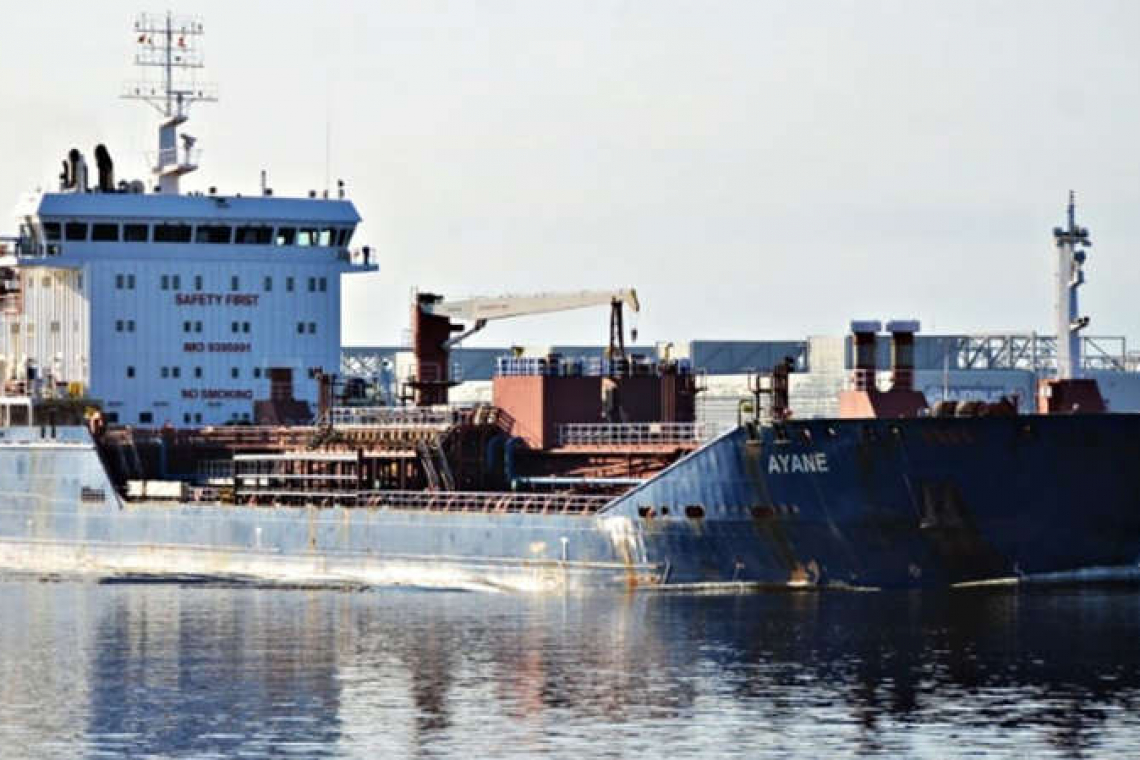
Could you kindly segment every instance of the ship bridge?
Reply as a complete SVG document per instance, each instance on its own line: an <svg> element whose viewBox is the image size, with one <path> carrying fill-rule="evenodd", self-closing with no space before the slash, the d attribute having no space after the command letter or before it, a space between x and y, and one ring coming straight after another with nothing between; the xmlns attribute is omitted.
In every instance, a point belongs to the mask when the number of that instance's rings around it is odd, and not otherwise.
<svg viewBox="0 0 1140 760"><path fill-rule="evenodd" d="M104 145L94 146L92 167L78 147L65 153L58 191L30 194L17 210L19 235L0 240L0 384L7 395L84 397L99 403L109 423L194 426L253 421L258 402L272 402L305 419L316 404L321 376L339 369L341 275L377 270L370 248L353 244L360 216L338 180L335 196L275 197L263 171L260 191L248 196L180 191L180 177L198 169L196 139L182 132L190 103L215 100L212 88L178 80L179 69L201 65L195 45L204 28L199 20L168 15L139 17L135 25L137 65L162 64L162 83L132 83L123 97L149 102L160 112L159 149L151 191L143 180L117 180L110 150Z"/></svg>
<svg viewBox="0 0 1140 760"><path fill-rule="evenodd" d="M236 255L272 261L273 257L305 255L312 260L338 261L345 269L375 270L368 247L350 248L360 216L351 201L342 199L225 196L213 194L174 195L97 192L43 193L20 212L20 237L9 239L1 265L76 268L93 259L132 258L145 245L148 257L185 256L193 245L193 257L205 259L229 258Z"/></svg>

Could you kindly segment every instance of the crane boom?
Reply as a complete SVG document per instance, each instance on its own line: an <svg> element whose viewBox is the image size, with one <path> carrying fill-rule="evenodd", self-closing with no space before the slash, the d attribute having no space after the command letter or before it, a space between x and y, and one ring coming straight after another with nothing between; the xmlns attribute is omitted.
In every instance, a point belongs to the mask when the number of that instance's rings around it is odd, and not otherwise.
<svg viewBox="0 0 1140 760"><path fill-rule="evenodd" d="M409 383L415 390L416 403L423 406L447 402L447 388L455 384L449 369L449 353L453 347L485 327L489 321L514 317L572 310L605 305L610 307L610 341L606 356L612 359L625 356L624 330L622 316L623 306L639 313L640 306L635 289L626 289L477 297L449 301L437 294L415 293L413 310L413 339L417 367L415 377ZM636 341L636 329L631 335Z"/></svg>
<svg viewBox="0 0 1140 760"><path fill-rule="evenodd" d="M519 295L506 295L491 297L477 297L447 301L443 300L421 306L426 313L463 321L485 322L498 319L573 310L595 306L623 303L634 312L641 310L635 290L630 288L610 291L585 291L566 293L543 293Z"/></svg>

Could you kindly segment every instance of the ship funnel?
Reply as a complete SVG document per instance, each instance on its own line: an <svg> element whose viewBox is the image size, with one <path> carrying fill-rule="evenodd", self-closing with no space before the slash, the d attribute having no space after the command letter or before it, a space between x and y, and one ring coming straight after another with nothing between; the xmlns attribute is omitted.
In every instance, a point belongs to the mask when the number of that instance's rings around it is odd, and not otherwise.
<svg viewBox="0 0 1140 760"><path fill-rule="evenodd" d="M67 181L65 189L77 192L86 192L88 188L88 173L86 161L78 149L72 148L68 154Z"/></svg>
<svg viewBox="0 0 1140 760"><path fill-rule="evenodd" d="M914 391L915 343L915 335L920 329L920 322L916 320L892 320L887 323L886 328L891 334L891 351L892 389L900 391Z"/></svg>
<svg viewBox="0 0 1140 760"><path fill-rule="evenodd" d="M76 148L72 148L67 155L67 160L65 161L64 186L64 190L76 190L78 166L81 156L80 152Z"/></svg>
<svg viewBox="0 0 1140 760"><path fill-rule="evenodd" d="M851 322L851 331L854 337L854 389L858 391L873 390L876 386L875 379L877 360L877 334L882 328L881 322L877 320L858 320Z"/></svg>
<svg viewBox="0 0 1140 760"><path fill-rule="evenodd" d="M98 172L98 188L100 192L109 193L115 191L115 186L113 168L113 162L108 150L104 144L98 144L94 150L94 154Z"/></svg>

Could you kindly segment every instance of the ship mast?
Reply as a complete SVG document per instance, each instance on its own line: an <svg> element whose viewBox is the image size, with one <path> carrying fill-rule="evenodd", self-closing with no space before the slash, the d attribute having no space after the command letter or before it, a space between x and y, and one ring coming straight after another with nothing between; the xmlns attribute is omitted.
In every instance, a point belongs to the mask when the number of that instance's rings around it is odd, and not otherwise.
<svg viewBox="0 0 1140 760"><path fill-rule="evenodd" d="M199 84L187 73L205 66L198 42L205 31L202 22L194 17L167 14L140 14L133 23L137 44L135 66L160 68L162 75L161 82L142 81L127 83L122 98L146 101L163 116L159 126L159 147L152 170L159 179L158 191L165 194L179 194L179 177L197 169L198 150L194 149L195 138L188 134L181 134L183 147L181 156L178 149L178 127L187 121L189 105L195 102L213 102L217 101L216 86Z"/></svg>
<svg viewBox="0 0 1140 760"><path fill-rule="evenodd" d="M1055 305L1058 378L1064 380L1078 378L1081 373L1082 362L1080 333L1089 323L1088 316L1079 316L1077 288L1084 283L1083 265L1086 259L1086 251L1076 246L1091 246L1087 228L1079 227L1075 221L1075 194L1070 190L1067 214L1067 228L1053 228L1056 262L1056 296Z"/></svg>

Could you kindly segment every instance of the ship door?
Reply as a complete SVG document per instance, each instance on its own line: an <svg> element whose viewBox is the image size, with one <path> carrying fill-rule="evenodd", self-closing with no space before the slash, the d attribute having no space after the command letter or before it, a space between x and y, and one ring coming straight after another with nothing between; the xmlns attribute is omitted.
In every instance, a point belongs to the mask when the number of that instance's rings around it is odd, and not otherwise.
<svg viewBox="0 0 1140 760"><path fill-rule="evenodd" d="M286 367L268 368L270 382L270 397L271 401L289 401L293 400L293 372L292 368Z"/></svg>

